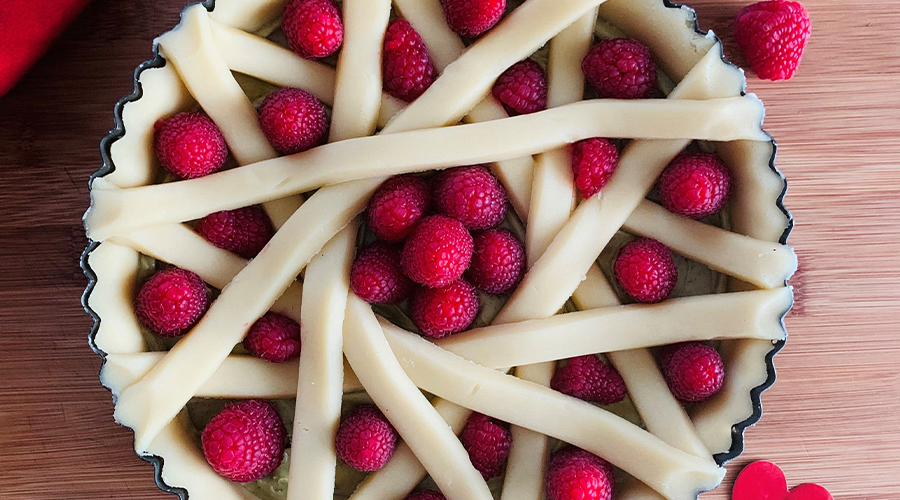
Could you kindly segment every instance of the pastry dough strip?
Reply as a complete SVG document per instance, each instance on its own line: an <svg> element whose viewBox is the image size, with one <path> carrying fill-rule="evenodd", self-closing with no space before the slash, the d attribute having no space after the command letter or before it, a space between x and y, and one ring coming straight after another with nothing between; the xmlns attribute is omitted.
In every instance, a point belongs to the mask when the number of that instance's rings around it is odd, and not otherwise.
<svg viewBox="0 0 900 500"><path fill-rule="evenodd" d="M657 490L669 500L693 500L698 492L708 490L718 485L724 473L716 464L690 455L667 444L644 430L605 410L545 387L481 366L455 355L416 335L382 322L382 326L391 348L407 374L421 389L473 410L560 439L603 457ZM565 415L565 423L560 422L560 415ZM521 408L530 408L524 413Z"/></svg>
<svg viewBox="0 0 900 500"><path fill-rule="evenodd" d="M369 394L425 468L448 500L491 500L492 496L482 476L473 466L466 451L454 433L441 416L407 376L387 341L377 320L369 305L351 293L348 302L344 327L344 351L350 364Z"/></svg>

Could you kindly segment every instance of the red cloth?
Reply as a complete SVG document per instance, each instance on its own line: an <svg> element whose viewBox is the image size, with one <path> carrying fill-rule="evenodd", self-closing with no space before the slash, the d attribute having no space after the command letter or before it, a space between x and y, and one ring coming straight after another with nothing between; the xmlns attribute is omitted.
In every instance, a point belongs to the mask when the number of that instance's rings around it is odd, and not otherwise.
<svg viewBox="0 0 900 500"><path fill-rule="evenodd" d="M90 0L0 0L0 96L6 93L45 52L56 38L87 4Z"/></svg>

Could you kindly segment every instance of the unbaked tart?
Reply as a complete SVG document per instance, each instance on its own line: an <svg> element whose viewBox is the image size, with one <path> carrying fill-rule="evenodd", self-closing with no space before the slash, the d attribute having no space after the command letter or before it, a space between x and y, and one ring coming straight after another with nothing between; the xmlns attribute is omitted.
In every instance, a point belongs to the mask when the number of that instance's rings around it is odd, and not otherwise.
<svg viewBox="0 0 900 500"><path fill-rule="evenodd" d="M774 381L773 356L785 341L783 318L793 302L787 280L796 268L796 256L785 243L792 222L782 203L786 183L774 166L775 143L761 128L764 106L746 93L743 72L723 59L722 45L713 34L698 31L693 10L661 0L510 0L502 20L486 33L463 39L448 26L439 0L343 0L343 44L336 58L306 59L290 49L281 28L285 0L220 0L187 6L179 25L156 40L157 57L137 69L135 92L116 107L117 127L103 142L104 166L91 180L91 206L84 219L90 241L83 263L91 281L84 304L95 320L91 344L105 360L100 380L115 396L115 419L135 432L135 451L156 464L159 486L189 499L399 500L425 487L453 500L539 500L544 498L548 456L566 444L599 456L614 467L614 499L691 499L721 483L724 462L741 453L743 429L760 418L760 393ZM438 339L423 335L409 319L410 303L372 306L350 290L349 272L355 255L374 239L364 214L372 194L391 176L410 175L434 184L437 170L484 164L501 185L510 206L500 225L524 242L526 265L519 283L508 295L477 292L480 309L472 327ZM286 426L279 466L263 477L239 483L217 473L205 457L199 433L226 403L244 399L267 400ZM221 171L190 180L166 174L154 149L155 124L184 111L208 117L227 142L228 158ZM723 210L698 220L668 210L656 184L665 168L684 151L717 156L730 172L730 196ZM153 334L134 307L142 286L155 271L176 268L200 277L211 300L201 319L172 339ZM326 106L330 127L327 144L281 156L264 134L256 113L261 101L278 87L301 88ZM604 99L585 80L581 64L593 43L620 38L635 40L649 49L659 78L651 93L638 99ZM408 103L382 91L382 44L389 22L403 17L423 40L434 68L434 82ZM375 404L400 438L385 466L370 474L353 470L336 457L335 434L341 415L363 404ZM653 304L636 303L616 278L615 263L621 248L639 237L671 250L679 277L667 300ZM724 365L724 384L703 402L683 403L673 394L660 367L663 347L686 341L714 348ZM243 256L205 240L196 221L218 212L262 206L274 233L259 253ZM550 388L555 370L584 355L615 369L628 392L623 401L605 406ZM499 477L487 478L476 469L458 436L474 411L507 428L512 447ZM251 326L270 311L302 325L300 357L278 363L250 355L241 343ZM528 59L547 73L547 109L519 115L491 94L498 77L516 63ZM617 167L598 193L581 198L572 173L572 144L599 136L617 149Z"/></svg>

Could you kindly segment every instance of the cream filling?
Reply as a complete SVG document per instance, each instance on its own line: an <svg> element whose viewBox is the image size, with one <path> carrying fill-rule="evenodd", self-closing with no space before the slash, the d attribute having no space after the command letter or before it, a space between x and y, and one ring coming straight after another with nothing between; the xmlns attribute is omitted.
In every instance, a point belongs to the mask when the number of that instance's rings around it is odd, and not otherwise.
<svg viewBox="0 0 900 500"><path fill-rule="evenodd" d="M593 405L542 386L483 367L453 354L418 336L381 323L392 350L413 382L424 390L468 408L564 441L599 455L655 489L669 500L694 499L699 492L715 488L725 473L713 463L693 456L668 445L656 437L623 419ZM565 415L564 423L560 421L560 415ZM530 408L524 413L521 408Z"/></svg>
<svg viewBox="0 0 900 500"><path fill-rule="evenodd" d="M461 56L445 67L443 73L423 94L389 122L385 130L407 129L418 129L436 125L449 125L457 122L488 94L496 78L510 66L533 53L545 43L604 0L530 0L511 12L505 19L466 50ZM444 118L442 122L435 124L430 123L435 115Z"/></svg>
<svg viewBox="0 0 900 500"><path fill-rule="evenodd" d="M141 326L135 314L133 305L136 292L136 284L140 267L139 254L130 248L105 241L93 250L88 257L88 264L96 276L95 285L88 299L88 305L101 319L93 341L100 350L108 354L141 352L148 349L141 331Z"/></svg>
<svg viewBox="0 0 900 500"><path fill-rule="evenodd" d="M547 317L556 313L575 290L606 244L650 190L661 172L670 161L690 143L686 140L658 141L636 141L630 143L621 154L617 170L601 193L581 203L551 243L547 250L528 272L498 316L499 321L504 323L537 317ZM710 50L676 87L666 101L675 102L685 99L712 99L735 95L722 83L735 76L732 70L719 59L720 50ZM612 137L605 134L595 134L591 136ZM763 134L757 121L757 132Z"/></svg>
<svg viewBox="0 0 900 500"><path fill-rule="evenodd" d="M797 268L797 259L790 247L769 241L759 240L674 214L652 202L646 200L640 203L624 224L624 229L635 234L656 239L662 242L675 252L702 263L717 271L766 289L781 287Z"/></svg>
<svg viewBox="0 0 900 500"><path fill-rule="evenodd" d="M293 424L292 450L287 496L288 500L332 500L335 487L335 473L337 461L334 441L340 419L343 392L343 325L349 287L349 271L354 256L358 224L351 223L326 244L320 255L313 259L306 268L302 317L301 343L302 347L299 363L299 383L296 394L296 406Z"/></svg>
<svg viewBox="0 0 900 500"><path fill-rule="evenodd" d="M781 317L791 304L791 288L783 287L779 289L717 294L677 298L651 305L634 304L560 314L546 318L477 328L438 340L436 344L462 357L491 368L526 365L590 354L611 352L691 341L750 338L771 341L782 340L784 335Z"/></svg>
<svg viewBox="0 0 900 500"><path fill-rule="evenodd" d="M537 113L487 122L353 139L325 145L294 155L272 159L194 179L127 189L117 189L100 177L93 182L92 207L85 218L90 236L95 241L152 225L195 219L218 210L232 209L350 180L515 158L556 148L587 137L678 138L676 146L683 146L685 139L728 140L764 137L759 127L763 109L755 98L737 97L703 101L677 100L639 100L631 101L601 100L585 101ZM627 175L614 175L604 202L614 193L613 186L622 184L634 176L649 177L657 169L630 165L624 154L619 170ZM633 143L630 150L650 150L650 159L666 164L673 155L654 146L672 141ZM643 192L642 186L653 182L649 178L636 187L627 184L629 199ZM637 204L618 203L619 211Z"/></svg>
<svg viewBox="0 0 900 500"><path fill-rule="evenodd" d="M407 375L392 351L370 306L354 295L350 293L344 327L344 351L350 364L371 397L389 420L446 497L450 500L491 500L492 496L482 476L473 466L465 449L447 424Z"/></svg>
<svg viewBox="0 0 900 500"><path fill-rule="evenodd" d="M297 396L297 386L298 360L281 363L274 363L251 356L237 355L230 355L223 362L213 375L198 390L194 397L206 398L229 399L260 398L265 399L289 399ZM116 396L123 390L145 376L157 364L164 358L166 352L142 352L125 354L108 354L101 372L101 382ZM344 393L359 392L362 388L354 373L345 366L342 388Z"/></svg>

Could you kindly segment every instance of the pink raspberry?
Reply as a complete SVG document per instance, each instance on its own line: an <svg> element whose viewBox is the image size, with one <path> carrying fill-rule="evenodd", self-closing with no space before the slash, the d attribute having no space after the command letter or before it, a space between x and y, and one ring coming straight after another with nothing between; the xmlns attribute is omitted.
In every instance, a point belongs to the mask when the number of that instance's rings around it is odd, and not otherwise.
<svg viewBox="0 0 900 500"><path fill-rule="evenodd" d="M285 7L282 22L282 27L286 38L292 50L302 57L309 59L322 58L330 55L337 51L343 42L343 29L340 12L331 0L289 0Z"/></svg>
<svg viewBox="0 0 900 500"><path fill-rule="evenodd" d="M273 312L268 312L253 324L243 342L244 348L252 355L275 363L279 363L298 358L301 350L301 325L289 317Z"/></svg>
<svg viewBox="0 0 900 500"><path fill-rule="evenodd" d="M492 228L501 222L506 212L506 192L500 183L484 166L477 165L449 169L441 172L436 176L434 196L436 208L440 213L459 220L469 230L480 230Z"/></svg>
<svg viewBox="0 0 900 500"><path fill-rule="evenodd" d="M424 335L433 338L441 338L464 330L470 326L476 317L480 305L478 296L473 286L461 279L446 286L437 288L419 288L413 295L410 307L411 311L411 318Z"/></svg>
<svg viewBox="0 0 900 500"><path fill-rule="evenodd" d="M376 471L383 467L393 454L398 437L397 432L381 411L374 405L361 405L350 411L340 422L335 441L337 454L344 463L357 470L364 472Z"/></svg>
<svg viewBox="0 0 900 500"><path fill-rule="evenodd" d="M486 480L500 475L506 463L511 448L511 432L508 424L476 412L471 414L459 437L473 464Z"/></svg>
<svg viewBox="0 0 900 500"><path fill-rule="evenodd" d="M233 210L229 210L212 213L203 218L197 223L196 230L201 236L215 246L235 253L247 259L253 258L262 250L274 233L273 226L266 212L260 206L251 206Z"/></svg>
<svg viewBox="0 0 900 500"><path fill-rule="evenodd" d="M327 138L328 122L324 106L310 93L304 90L290 87L283 87L270 93L259 106L259 122L265 136L279 153L287 155L301 152L324 143Z"/></svg>
<svg viewBox="0 0 900 500"><path fill-rule="evenodd" d="M614 263L614 269L616 277L625 292L636 301L642 303L655 303L666 299L677 283L678 274L672 254L666 246L656 240L648 238L639 238L630 242L621 248Z"/></svg>
<svg viewBox="0 0 900 500"><path fill-rule="evenodd" d="M548 500L611 500L613 496L614 484L614 472L612 466L606 461L601 458L586 451L571 447L566 447L557 452L551 459L548 468L546 484L546 491Z"/></svg>
<svg viewBox="0 0 900 500"><path fill-rule="evenodd" d="M618 166L618 152L615 146L609 140L602 138L590 138L575 143L572 152L572 167L575 178L575 183L582 198L586 199L597 194L606 184L612 176Z"/></svg>
<svg viewBox="0 0 900 500"><path fill-rule="evenodd" d="M165 170L179 179L191 179L205 176L220 170L227 159L228 151L224 136L216 124L207 117L199 113L182 112L166 119L158 120L154 126L154 151Z"/></svg>
<svg viewBox="0 0 900 500"><path fill-rule="evenodd" d="M624 381L620 374L611 366L601 361L597 355L587 355L569 359L567 364L557 370L551 381L551 388L568 395L587 401L607 405L622 401L627 393Z"/></svg>
<svg viewBox="0 0 900 500"><path fill-rule="evenodd" d="M376 241L360 251L352 265L350 273L350 287L355 294L367 302L385 304L396 303L406 299L412 291L414 284L403 272L400 266L400 250L386 242Z"/></svg>
<svg viewBox="0 0 900 500"><path fill-rule="evenodd" d="M727 167L720 157L711 153L682 153L669 164L660 176L658 183L660 197L663 205L671 212L695 219L700 219L719 212L727 203L730 192L730 175Z"/></svg>
<svg viewBox="0 0 900 500"><path fill-rule="evenodd" d="M478 234L474 239L474 248L471 263L466 275L475 287L488 293L497 294L507 293L516 286L522 277L525 266L525 249L521 242L509 231L502 229L491 229Z"/></svg>
<svg viewBox="0 0 900 500"><path fill-rule="evenodd" d="M431 203L431 196L428 185L422 178L412 175L403 175L390 178L377 189L369 201L367 215L368 226L379 239L391 242L401 241L407 237L416 223L429 211Z"/></svg>
<svg viewBox="0 0 900 500"><path fill-rule="evenodd" d="M664 348L661 357L662 371L669 387L675 397L683 402L702 402L720 390L724 382L725 373L724 364L718 352L711 347L700 342L687 342Z"/></svg>
<svg viewBox="0 0 900 500"><path fill-rule="evenodd" d="M397 18L390 23L385 34L382 61L383 86L385 91L392 96L407 102L411 102L425 92L435 79L435 69L423 40L407 20Z"/></svg>
<svg viewBox="0 0 900 500"><path fill-rule="evenodd" d="M404 500L446 500L445 496L439 492L434 490L420 490L409 494Z"/></svg>
<svg viewBox="0 0 900 500"><path fill-rule="evenodd" d="M232 481L243 483L253 482L271 473L282 463L285 449L285 430L282 422L274 407L269 402L258 400L246 400L225 406L207 425L201 436L201 443L206 459L216 472Z"/></svg>
<svg viewBox="0 0 900 500"><path fill-rule="evenodd" d="M209 306L206 285L198 275L188 270L173 268L156 272L144 283L137 295L135 302L135 312L142 325L159 336L168 338L180 336L191 329L205 313Z"/></svg>
<svg viewBox="0 0 900 500"><path fill-rule="evenodd" d="M582 70L589 83L595 87L602 98L629 99L649 98L657 87L657 73L648 48L636 40L623 38L603 40L591 47L582 62Z"/></svg>
<svg viewBox="0 0 900 500"><path fill-rule="evenodd" d="M539 64L529 58L516 63L501 74L493 86L492 93L495 98L502 103L510 116L531 113L546 109L547 103L547 79L543 69Z"/></svg>
<svg viewBox="0 0 900 500"><path fill-rule="evenodd" d="M402 251L401 266L405 273L415 282L430 287L446 286L460 278L470 263L473 250L473 239L462 223L455 219L439 215L434 215L422 219L409 236Z"/></svg>
<svg viewBox="0 0 900 500"><path fill-rule="evenodd" d="M808 13L801 3L787 0L771 0L759 2L745 7L737 14L734 24L735 38L739 48L744 53L754 72L762 79L777 80L790 79L796 71L811 33L811 25Z"/></svg>
<svg viewBox="0 0 900 500"><path fill-rule="evenodd" d="M442 0L441 2L447 23L454 32L461 36L471 38L477 37L495 26L501 19L506 9L506 0Z"/></svg>

